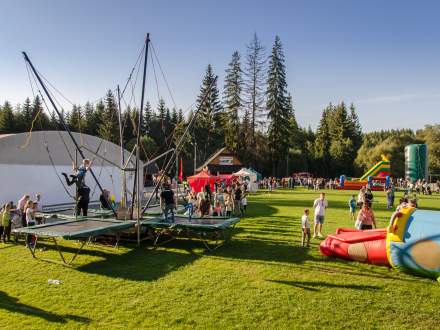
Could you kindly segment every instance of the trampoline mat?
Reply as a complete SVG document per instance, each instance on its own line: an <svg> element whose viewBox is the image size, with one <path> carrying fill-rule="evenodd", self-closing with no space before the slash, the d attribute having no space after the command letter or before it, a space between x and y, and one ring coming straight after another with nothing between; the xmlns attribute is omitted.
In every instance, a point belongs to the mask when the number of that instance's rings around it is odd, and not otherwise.
<svg viewBox="0 0 440 330"><path fill-rule="evenodd" d="M190 220L186 217L176 217L174 218L174 222L169 222L162 219L156 219L158 218L143 221L142 224L153 227L162 228L182 228L204 230L214 230L225 229L234 225L241 220L238 218L217 219L209 218L199 218Z"/></svg>
<svg viewBox="0 0 440 330"><path fill-rule="evenodd" d="M38 236L59 237L66 239L70 239L83 238L102 234L107 232L116 231L120 231L134 226L134 222L110 220L92 219L84 219L86 220L69 221L40 225L32 227L26 227L17 229L16 232L20 233L33 234Z"/></svg>
<svg viewBox="0 0 440 330"><path fill-rule="evenodd" d="M163 211L160 206L161 205L155 205L148 207L144 213L144 214L149 215L159 215L163 213ZM174 211L176 212L183 212L185 209L182 205L178 205L177 208L178 209Z"/></svg>

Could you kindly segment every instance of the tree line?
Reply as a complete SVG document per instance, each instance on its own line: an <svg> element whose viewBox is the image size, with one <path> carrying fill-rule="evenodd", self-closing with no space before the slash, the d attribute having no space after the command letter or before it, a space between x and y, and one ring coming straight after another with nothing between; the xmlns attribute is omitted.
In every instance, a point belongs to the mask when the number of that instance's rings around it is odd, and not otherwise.
<svg viewBox="0 0 440 330"><path fill-rule="evenodd" d="M299 126L296 120L292 96L287 85L285 60L282 41L276 36L270 54L266 56L266 50L255 33L243 58L238 51L234 51L225 72L225 78L221 92L212 65L207 66L196 102L196 107L199 111L190 134L184 141L180 155L184 162L184 173L192 174L195 153L199 166L214 152L224 146L235 152L245 165L253 167L266 175L282 176L304 171L323 177L336 177L342 174L357 176L374 164L383 153L391 159L393 176L404 176L404 146L413 143L427 143L430 151L430 170L435 173L440 173L440 125L430 125L418 131L407 129L363 133L354 104L347 106L345 102L330 104L323 109L317 130ZM174 147L182 135L194 113L184 114L181 109L169 108L161 98L155 109L147 102L141 123L141 157L145 160ZM120 144L118 102L110 89L104 99L96 103L87 102L83 105L73 105L70 111L62 111L63 118L71 130L96 136ZM44 99L37 95L32 100L28 98L22 103L13 107L7 100L0 108L0 134L25 132L31 130L62 130L60 119L52 112L45 111ZM121 118L124 144L128 150L136 144L135 133L138 124L139 110L128 106L122 111ZM162 166L163 160L157 165Z"/></svg>

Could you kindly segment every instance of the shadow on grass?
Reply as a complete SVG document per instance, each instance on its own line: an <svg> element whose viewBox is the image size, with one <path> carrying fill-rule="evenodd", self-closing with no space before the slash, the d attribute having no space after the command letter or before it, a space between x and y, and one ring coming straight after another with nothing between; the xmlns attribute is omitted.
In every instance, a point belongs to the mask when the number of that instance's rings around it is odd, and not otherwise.
<svg viewBox="0 0 440 330"><path fill-rule="evenodd" d="M169 251L157 250L151 250L144 248L136 248L124 254L107 254L104 260L96 261L80 267L76 268L78 271L106 276L114 278L119 278L136 281L153 281L158 279L173 271L190 264L200 257L192 253L181 253ZM187 250L186 247L179 247Z"/></svg>
<svg viewBox="0 0 440 330"><path fill-rule="evenodd" d="M275 280L267 280L270 282L288 285L301 288L306 290L313 291L319 291L320 288L337 288L346 289L363 290L370 291L382 289L381 287L369 285L345 284L341 284L331 283L320 281L297 281Z"/></svg>
<svg viewBox="0 0 440 330"><path fill-rule="evenodd" d="M66 314L67 315L60 315L27 305L19 302L17 298L9 296L6 292L0 291L0 308L13 313L20 313L26 316L34 316L42 318L48 322L61 323L65 323L69 320L81 323L90 323L91 320L89 318L78 316Z"/></svg>

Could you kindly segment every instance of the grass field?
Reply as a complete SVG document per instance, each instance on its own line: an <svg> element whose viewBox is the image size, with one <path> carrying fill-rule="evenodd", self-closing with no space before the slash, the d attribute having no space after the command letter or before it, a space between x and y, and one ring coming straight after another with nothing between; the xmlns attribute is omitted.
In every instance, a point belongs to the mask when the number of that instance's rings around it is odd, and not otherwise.
<svg viewBox="0 0 440 330"><path fill-rule="evenodd" d="M440 315L437 304L440 300L440 286L436 281L410 276L388 268L330 259L321 256L318 250L319 240L314 240L310 249L300 247L300 217L304 207L310 207L317 193L305 190L291 191L280 190L270 194L263 192L250 197L248 216L240 221L234 241L214 252L205 254L199 242L176 241L152 251L147 244L138 249L131 246L123 246L118 250L97 246L88 247L78 258L73 267L32 259L30 253L22 246L0 244L0 328L13 329L89 328L98 329L197 328L201 329L248 328L284 329L301 328L422 328L431 329L440 327ZM329 206L324 233L333 232L337 227L353 225L348 218L347 202L350 192L327 191ZM374 206L380 225L386 226L390 213L385 208L384 193L375 193L376 200ZM421 208L440 209L440 197L421 197L419 204ZM57 258L53 249L39 253L45 257ZM62 285L48 285L47 279L61 279Z"/></svg>

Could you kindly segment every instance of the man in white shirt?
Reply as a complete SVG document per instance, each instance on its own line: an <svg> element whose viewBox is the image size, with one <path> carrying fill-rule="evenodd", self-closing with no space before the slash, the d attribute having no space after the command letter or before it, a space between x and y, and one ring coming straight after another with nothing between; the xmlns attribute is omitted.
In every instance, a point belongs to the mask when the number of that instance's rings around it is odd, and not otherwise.
<svg viewBox="0 0 440 330"><path fill-rule="evenodd" d="M325 210L328 206L327 200L325 198L325 193L321 193L319 198L315 200L313 205L314 209L314 233L313 238L319 237L323 237L322 232L322 226L324 222L325 212Z"/></svg>

